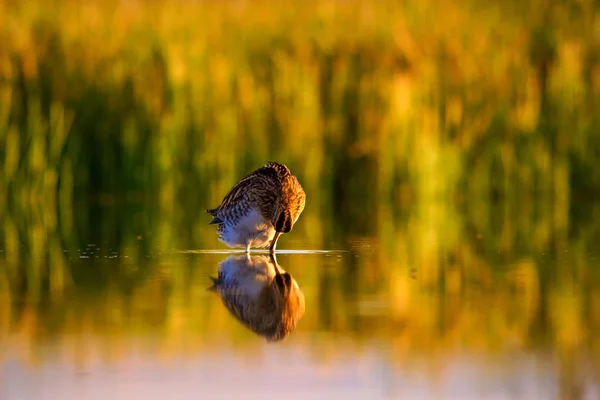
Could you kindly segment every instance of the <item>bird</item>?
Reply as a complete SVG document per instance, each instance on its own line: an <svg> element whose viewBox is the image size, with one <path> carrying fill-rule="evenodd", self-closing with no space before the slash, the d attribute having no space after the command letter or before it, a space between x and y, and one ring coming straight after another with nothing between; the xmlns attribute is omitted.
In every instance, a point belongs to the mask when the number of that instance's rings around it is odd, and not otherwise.
<svg viewBox="0 0 600 400"><path fill-rule="evenodd" d="M227 310L241 323L256 334L265 338L267 342L274 342L281 341L293 331L304 314L305 310L305 302L304 295L297 283L289 273L284 271L278 264L274 256L251 256L247 254L243 256L231 256L219 263L218 278L210 277L213 285L207 290L217 293Z"/></svg>
<svg viewBox="0 0 600 400"><path fill-rule="evenodd" d="M270 253L274 253L278 239L282 233L289 233L305 208L306 194L297 178L286 165L271 161L247 175L231 188L224 198L219 206L205 211L213 217L209 225L218 225L217 232L219 240L231 248L245 247L245 252L249 253L251 248L265 248L268 244Z"/></svg>

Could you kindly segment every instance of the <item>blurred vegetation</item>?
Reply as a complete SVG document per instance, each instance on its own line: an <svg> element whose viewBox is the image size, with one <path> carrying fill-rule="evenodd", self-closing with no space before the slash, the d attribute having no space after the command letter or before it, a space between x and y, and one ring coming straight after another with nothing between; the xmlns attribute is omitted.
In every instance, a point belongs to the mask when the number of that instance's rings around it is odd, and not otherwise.
<svg viewBox="0 0 600 400"><path fill-rule="evenodd" d="M0 155L0 190L19 204L37 198L68 201L81 194L119 193L154 198L167 208L177 200L215 203L236 178L270 159L282 160L297 171L316 203L326 205L333 211L357 213L348 198L362 197L364 205L374 205L381 197L395 200L435 195L505 196L541 193L564 202L571 194L598 194L600 172L593 166L600 155L600 38L596 0L493 2L484 7L472 1L423 3L384 1L367 4L357 1L297 1L274 5L269 2L155 1L0 1Z"/></svg>
<svg viewBox="0 0 600 400"><path fill-rule="evenodd" d="M249 338L203 290L219 258L173 255L172 249L214 248L217 240L204 215L242 175L272 159L286 163L298 175L308 194L307 208L293 233L282 238L282 246L324 248L355 246L372 250L367 256L341 258L281 257L280 262L307 292L307 313L297 329L318 342L324 333L352 335L358 345L374 335L388 343L398 361L411 352L434 353L449 348L498 353L508 347L555 349L568 367L584 350L600 361L599 207L588 200L600 194L600 5L595 0L458 2L442 1L295 1L278 4L262 1L0 1L0 343L15 333L30 346L30 357L41 357L35 346L47 339L68 336L72 345L92 334L117 335L108 354L118 353L127 335L161 337L160 351L186 349L228 334ZM74 345L73 356L84 357L80 347Z"/></svg>

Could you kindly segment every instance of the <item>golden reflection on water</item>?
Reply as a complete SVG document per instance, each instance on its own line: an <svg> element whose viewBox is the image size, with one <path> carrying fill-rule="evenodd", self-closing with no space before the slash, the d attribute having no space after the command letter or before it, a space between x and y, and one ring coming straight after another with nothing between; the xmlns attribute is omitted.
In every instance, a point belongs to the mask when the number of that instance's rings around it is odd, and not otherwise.
<svg viewBox="0 0 600 400"><path fill-rule="evenodd" d="M157 227L126 231L135 215L111 222L123 233L120 244L111 243L112 235L97 237L79 247L69 247L67 239L34 223L23 229L23 220L5 217L0 259L0 366L4 388L8 383L14 395L28 392L31 381L41 390L53 384L52 369L57 367L62 386L95 392L95 385L128 385L117 397L145 393L149 387L135 386L130 379L150 384L153 375L170 376L155 393L180 385L195 388L187 379L204 382L207 391L217 388L192 370L209 371L211 363L247 382L248 388L259 390L249 377L283 373L288 383L307 382L316 386L294 385L300 393L372 393L384 397L383 390L410 397L429 392L433 398L452 398L463 393L469 399L500 392L499 398L520 398L509 394L514 387L537 398L581 398L597 389L599 374L600 300L597 237L597 211L591 211L584 220L571 217L569 231L542 218L489 215L501 221L477 222L475 211L464 215L440 205L415 210L392 221L382 218L375 236L342 235L333 240L318 242L310 236L309 221L322 232L327 230L310 218L281 243L284 250L314 249L342 250L346 252L279 254L278 261L293 277L305 298L305 309L295 327L281 342L268 343L233 316L217 294L206 291L224 264L243 270L249 262L242 257L192 251L220 248L209 226L199 225L199 241L187 243L173 232L168 236ZM259 254L249 260L263 267L274 267L269 259ZM46 398L60 398L60 388L54 388ZM105 371L127 371L117 380Z"/></svg>

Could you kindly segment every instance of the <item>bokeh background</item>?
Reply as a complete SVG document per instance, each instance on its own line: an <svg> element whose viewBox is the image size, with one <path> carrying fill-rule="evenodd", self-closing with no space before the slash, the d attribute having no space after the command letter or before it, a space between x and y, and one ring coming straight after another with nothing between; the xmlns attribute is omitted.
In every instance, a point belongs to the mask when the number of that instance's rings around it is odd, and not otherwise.
<svg viewBox="0 0 600 400"><path fill-rule="evenodd" d="M411 1L269 1L0 0L0 342L13 343L19 357L34 365L44 361L43 343L56 343L76 363L86 363L85 340L91 332L102 337L102 353L117 358L129 342L151 335L154 351L162 355L208 351L219 341L249 349L256 339L239 328L216 301L208 302L203 290L220 257L173 256L173 251L221 248L203 210L215 206L238 178L273 159L289 165L307 191L307 207L293 232L280 240L281 248L340 249L358 252L336 266L335 256L318 261L292 256L279 260L314 300L297 330L314 341L347 338L359 354L364 342L376 338L399 365L413 352L436 364L459 349L489 356L506 354L506 347L548 352L558 358L560 385L567 399L580 396L584 369L600 377L600 168L600 3L596 0ZM318 357L336 357L336 347L313 347ZM100 259L92 269L87 257Z"/></svg>

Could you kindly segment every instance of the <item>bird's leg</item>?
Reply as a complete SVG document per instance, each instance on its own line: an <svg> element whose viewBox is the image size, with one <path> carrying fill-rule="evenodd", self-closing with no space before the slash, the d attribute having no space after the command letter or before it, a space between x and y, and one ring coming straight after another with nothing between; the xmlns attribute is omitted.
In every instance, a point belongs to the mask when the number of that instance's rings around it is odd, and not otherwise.
<svg viewBox="0 0 600 400"><path fill-rule="evenodd" d="M277 263L276 255L273 253L272 252L269 256L271 260L274 264L278 264Z"/></svg>
<svg viewBox="0 0 600 400"><path fill-rule="evenodd" d="M270 253L270 258L272 263L273 263L276 275L279 275L280 273L278 264L275 253Z"/></svg>
<svg viewBox="0 0 600 400"><path fill-rule="evenodd" d="M246 244L245 252L247 256L250 252L250 242L249 240Z"/></svg>
<svg viewBox="0 0 600 400"><path fill-rule="evenodd" d="M274 237L272 240L269 250L271 254L274 254L275 252L276 245L279 235L280 237L281 232L276 232Z"/></svg>

